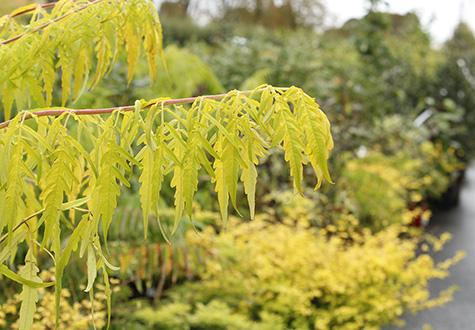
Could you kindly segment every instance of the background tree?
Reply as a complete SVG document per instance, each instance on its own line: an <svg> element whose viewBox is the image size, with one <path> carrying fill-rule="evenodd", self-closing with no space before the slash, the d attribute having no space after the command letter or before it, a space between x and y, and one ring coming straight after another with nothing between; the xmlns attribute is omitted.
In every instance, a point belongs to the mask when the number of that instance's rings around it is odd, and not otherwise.
<svg viewBox="0 0 475 330"><path fill-rule="evenodd" d="M440 68L438 74L437 92L440 99L449 98L453 100L465 111L464 118L467 127L474 127L475 123L475 38L473 32L466 23L461 22L456 28L452 37L444 44L444 52L446 56L445 62ZM459 136L458 140L464 147L469 157L473 156L475 152L475 131L472 129L467 129L465 133Z"/></svg>

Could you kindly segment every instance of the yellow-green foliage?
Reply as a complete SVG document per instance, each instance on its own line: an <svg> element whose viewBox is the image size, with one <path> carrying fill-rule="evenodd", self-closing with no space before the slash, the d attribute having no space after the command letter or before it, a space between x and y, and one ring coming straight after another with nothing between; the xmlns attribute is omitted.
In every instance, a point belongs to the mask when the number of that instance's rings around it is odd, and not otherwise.
<svg viewBox="0 0 475 330"><path fill-rule="evenodd" d="M242 183L253 215L257 172L256 166L271 148L279 147L283 149L296 190L302 192L303 166L309 162L317 177L317 188L324 180L331 181L326 163L333 144L328 120L315 101L298 88L277 88L263 86L248 94L234 90L223 96L211 98L199 97L188 107L159 99L149 102L137 101L133 112L116 111L107 117L93 116L79 116L68 110L57 118L43 116L27 122L23 121L24 113L17 115L0 134L0 200L6 201L0 205L0 232L3 236L0 243L0 272L11 279L31 287L56 286L58 307L62 276L72 253L78 252L87 259L88 279L87 292L93 286L98 270L102 269L103 280L106 286L106 294L110 293L107 269L116 269L106 259L102 250L123 186L128 187L133 172L139 175L141 200L145 234L149 218L157 216L161 189L165 178L171 178L171 187L175 189L175 230L183 215L192 216L192 205L201 172L206 172L214 184L223 222L227 221L229 200L235 208L239 181ZM5 265L7 258L15 256L17 246L25 240L31 248L39 243L44 251L50 251L56 262L56 278L54 283L43 283L29 280L13 272ZM67 244L61 246L62 239L69 236Z"/></svg>
<svg viewBox="0 0 475 330"><path fill-rule="evenodd" d="M253 75L248 78L242 83L240 88L244 90L246 90L262 84L266 84L268 80L268 76L270 75L270 70L268 69L261 69L256 71Z"/></svg>
<svg viewBox="0 0 475 330"><path fill-rule="evenodd" d="M145 308L140 310L135 313L134 318L144 323L149 327L156 329L178 330L197 329L215 329L238 330L265 330L261 327L257 328L257 324L248 319L246 316L232 311L225 303L217 301L213 301L206 305L202 304L198 304L196 308L193 312L191 306L187 304L179 303L168 304L156 311L150 308ZM267 329L277 329L273 325L269 325Z"/></svg>
<svg viewBox="0 0 475 330"><path fill-rule="evenodd" d="M421 239L402 227L395 224L373 235L369 230L336 232L331 230L272 224L256 220L250 223L233 226L231 230L216 236L212 229L198 236L192 234L189 238L193 244L199 245L210 253L200 282L188 284L171 296L177 301L190 304L205 303L215 300L224 302L234 311L254 320L267 319L272 315L274 328L297 329L379 329L382 325L395 322L408 310L414 312L439 305L451 299L453 288L449 288L436 297L431 298L428 286L429 279L448 277L448 268L462 257L461 253L452 259L437 263L426 253L418 254L418 247Z"/></svg>
<svg viewBox="0 0 475 330"><path fill-rule="evenodd" d="M171 45L164 50L164 56L166 67L159 66L159 70L165 73L160 75L150 87L138 88L137 94L141 98L153 98L159 95L166 95L172 97L186 97L206 93L215 94L224 92L224 88L207 64L202 61L201 59L185 48L181 48ZM262 84L261 82L244 89L252 89Z"/></svg>
<svg viewBox="0 0 475 330"><path fill-rule="evenodd" d="M392 157L377 153L373 153L365 157L352 159L346 162L342 175L339 182L341 186L339 190L341 197L345 199L348 207L360 220L363 225L367 225L377 230L381 229L393 223L399 223L403 222L406 209L410 196L410 191L419 187L417 182L413 176L415 172L419 167L419 161L408 160L402 157Z"/></svg>
<svg viewBox="0 0 475 330"><path fill-rule="evenodd" d="M128 65L128 80L131 81L141 52L145 53L148 60L152 79L156 72L156 59L162 50L162 32L156 8L150 0L93 0L59 0L52 9L35 4L20 8L10 14L0 17L0 93L4 109L4 116L9 119L14 101L18 110L30 109L33 104L38 107L51 105L53 101L53 90L57 74L61 70L61 102L63 106L70 97L77 99L83 90L95 86L107 72L111 70L122 48L126 49ZM27 25L18 17L24 14L30 15Z"/></svg>
<svg viewBox="0 0 475 330"><path fill-rule="evenodd" d="M338 193L348 209L357 216L362 224L378 230L392 223L408 223L423 212L422 216L427 218L429 211L423 211L416 208L410 212L406 210L409 206L419 203L426 197L438 197L446 191L451 181L451 174L463 167L456 156L454 149L450 148L446 150L439 144L426 141L416 148L417 157L410 158L410 154L403 151L390 157L378 152L372 152L365 157L351 159L346 162L339 182Z"/></svg>
<svg viewBox="0 0 475 330"><path fill-rule="evenodd" d="M88 298L78 302L71 303L71 292L67 289L62 289L60 302L61 306L61 312L58 329L68 329L81 330L91 328L94 326L99 329L103 328L106 324L106 297L104 293L105 287L101 285L97 285L92 302ZM55 293L48 289L42 288L37 291L39 299L39 303L34 314L34 323L27 327L27 329L36 330L46 330L55 328ZM20 321L16 321L20 304L24 299L17 295L7 300L3 305L0 305L0 328L5 329L21 329ZM44 271L39 275L43 281L50 281L54 280L54 274L50 271Z"/></svg>

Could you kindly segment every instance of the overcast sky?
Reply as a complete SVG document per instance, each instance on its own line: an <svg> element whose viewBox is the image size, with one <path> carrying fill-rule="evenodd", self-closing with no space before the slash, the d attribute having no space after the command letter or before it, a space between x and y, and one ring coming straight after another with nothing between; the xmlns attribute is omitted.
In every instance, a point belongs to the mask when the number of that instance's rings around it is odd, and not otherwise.
<svg viewBox="0 0 475 330"><path fill-rule="evenodd" d="M437 43L441 43L451 36L454 28L461 18L471 25L473 31L475 28L475 0L386 0L389 6L388 10L397 13L406 13L409 11L414 11L420 15L423 24L432 35ZM330 15L329 24L334 25L344 23L348 18L361 17L367 9L368 0L325 0Z"/></svg>

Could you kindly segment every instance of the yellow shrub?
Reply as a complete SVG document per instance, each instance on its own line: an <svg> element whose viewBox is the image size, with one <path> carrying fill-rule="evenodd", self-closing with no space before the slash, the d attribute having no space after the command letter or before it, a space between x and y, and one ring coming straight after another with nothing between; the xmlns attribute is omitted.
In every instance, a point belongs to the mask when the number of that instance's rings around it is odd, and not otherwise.
<svg viewBox="0 0 475 330"><path fill-rule="evenodd" d="M82 330L92 328L102 329L106 324L106 297L104 293L104 287L101 285L96 285L96 293L95 291L92 307L90 299L85 299L79 302L71 302L71 295L70 291L66 289L62 289L61 296L61 308L59 329L63 329ZM39 291L39 299L37 309L34 318L33 326L31 330L42 330L55 329L55 295L52 289L41 288ZM18 294L7 300L5 304L0 305L0 328L18 329L18 315L21 301ZM40 276L45 281L50 281L54 278L53 273L47 271L43 271ZM15 320L11 324L9 320ZM93 309L94 313L90 313Z"/></svg>
<svg viewBox="0 0 475 330"><path fill-rule="evenodd" d="M206 261L206 270L200 282L185 285L178 293L177 301L190 301L195 304L218 300L223 301L238 311L257 320L273 315L289 325L289 329L376 329L385 324L396 322L405 311L409 310L414 312L442 304L450 300L454 288L449 288L438 296L431 298L428 288L428 280L447 277L450 265L462 257L462 253L444 263L436 264L428 254L416 254L421 239L411 234L401 226L393 225L375 234L367 230L348 232L338 235L336 226L333 230L319 230L281 224L268 225L257 220L247 224L229 226L232 230L216 235L210 230L202 235L190 234L191 244L198 244L208 251L210 256Z"/></svg>
<svg viewBox="0 0 475 330"><path fill-rule="evenodd" d="M422 163L418 170L418 171L413 175L420 178L419 182L420 184L419 190L421 191L426 195L437 198L446 190L451 182L453 173L464 168L464 164L457 158L455 148L450 148L446 149L440 144L436 144L429 142L425 142L420 145L421 159Z"/></svg>
<svg viewBox="0 0 475 330"><path fill-rule="evenodd" d="M411 175L419 166L419 162L411 160L389 157L379 153L373 153L366 157L354 159L347 162L339 182L342 185L339 190L341 199L345 201L347 208L359 218L362 224L378 230L394 223L401 223L405 220L404 215L411 196L410 191L417 188L417 183Z"/></svg>

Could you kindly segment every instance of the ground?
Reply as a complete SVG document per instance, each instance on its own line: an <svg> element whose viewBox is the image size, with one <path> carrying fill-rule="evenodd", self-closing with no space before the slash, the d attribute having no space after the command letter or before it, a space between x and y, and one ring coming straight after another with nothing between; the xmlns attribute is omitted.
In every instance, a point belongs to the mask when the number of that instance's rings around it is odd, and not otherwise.
<svg viewBox="0 0 475 330"><path fill-rule="evenodd" d="M450 211L437 213L428 229L434 233L449 232L453 234L453 239L440 254L435 256L438 261L453 256L457 250L465 250L468 256L452 269L451 275L448 279L441 281L434 281L430 290L435 293L442 289L454 284L459 287L459 291L455 294L454 301L442 307L422 312L415 316L409 315L405 318L407 323L404 329L421 329L426 324L430 324L434 330L475 330L475 210L475 164L467 171L466 180L462 192L460 203L458 207Z"/></svg>

